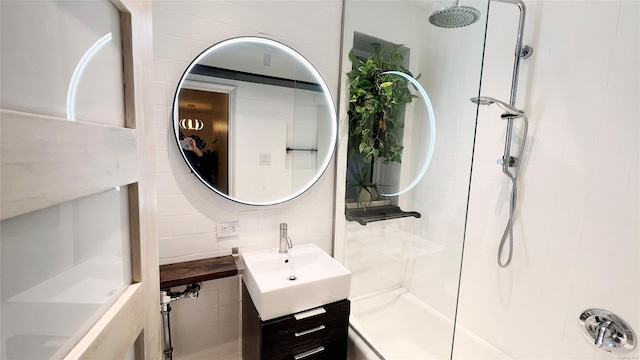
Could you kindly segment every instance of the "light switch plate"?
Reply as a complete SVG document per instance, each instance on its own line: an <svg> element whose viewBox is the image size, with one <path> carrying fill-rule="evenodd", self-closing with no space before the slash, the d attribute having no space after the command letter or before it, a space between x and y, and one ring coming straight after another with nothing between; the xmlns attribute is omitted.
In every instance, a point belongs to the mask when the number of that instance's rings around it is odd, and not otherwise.
<svg viewBox="0 0 640 360"><path fill-rule="evenodd" d="M271 154L269 153L260 153L260 165L264 166L267 165L271 165Z"/></svg>

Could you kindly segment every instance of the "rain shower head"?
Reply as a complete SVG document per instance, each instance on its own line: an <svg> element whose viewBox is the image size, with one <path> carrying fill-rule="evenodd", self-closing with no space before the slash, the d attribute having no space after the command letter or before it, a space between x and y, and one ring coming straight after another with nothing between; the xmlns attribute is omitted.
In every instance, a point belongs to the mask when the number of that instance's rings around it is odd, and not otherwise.
<svg viewBox="0 0 640 360"><path fill-rule="evenodd" d="M459 6L458 4L459 0L456 0L452 6L440 9L432 13L429 18L429 22L437 27L446 28L458 28L473 24L480 18L480 11L472 7L466 6Z"/></svg>
<svg viewBox="0 0 640 360"><path fill-rule="evenodd" d="M471 102L481 105L490 105L494 103L496 104L505 111L511 115L519 115L524 114L524 111L518 109L506 103L501 101L494 98L483 96L471 98Z"/></svg>

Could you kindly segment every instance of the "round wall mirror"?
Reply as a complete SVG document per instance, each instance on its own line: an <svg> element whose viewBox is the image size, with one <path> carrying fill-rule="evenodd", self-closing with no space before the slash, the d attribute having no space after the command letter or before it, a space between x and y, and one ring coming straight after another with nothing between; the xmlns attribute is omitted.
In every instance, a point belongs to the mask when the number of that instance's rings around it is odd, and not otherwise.
<svg viewBox="0 0 640 360"><path fill-rule="evenodd" d="M241 37L223 41L212 46L196 57L186 70L179 82L173 104L173 122L177 143L184 159L198 179L213 191L233 201L253 205L273 205L293 199L309 189L320 177L328 166L335 148L337 133L337 123L335 107L328 88L319 73L303 56L285 45L269 39L254 37Z"/></svg>

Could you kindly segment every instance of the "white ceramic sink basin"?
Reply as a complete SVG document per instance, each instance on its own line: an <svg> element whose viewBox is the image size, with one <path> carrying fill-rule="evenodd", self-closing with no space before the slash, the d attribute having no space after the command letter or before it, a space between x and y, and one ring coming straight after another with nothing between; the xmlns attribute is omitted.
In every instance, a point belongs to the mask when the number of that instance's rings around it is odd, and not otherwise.
<svg viewBox="0 0 640 360"><path fill-rule="evenodd" d="M277 249L243 253L242 257L245 265L244 280L250 295L262 320L268 320L278 317L306 310L347 298L349 294L351 272L313 243L303 245L296 245L286 254L279 254Z"/></svg>

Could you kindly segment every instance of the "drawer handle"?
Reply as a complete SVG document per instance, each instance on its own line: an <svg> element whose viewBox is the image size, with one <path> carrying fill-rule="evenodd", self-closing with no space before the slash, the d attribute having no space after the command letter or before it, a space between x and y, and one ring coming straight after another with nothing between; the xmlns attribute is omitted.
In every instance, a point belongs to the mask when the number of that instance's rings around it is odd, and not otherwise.
<svg viewBox="0 0 640 360"><path fill-rule="evenodd" d="M324 325L320 325L320 326L305 331L299 332L294 333L295 337L298 337L310 334L325 329L325 327Z"/></svg>
<svg viewBox="0 0 640 360"><path fill-rule="evenodd" d="M297 360L303 359L310 356L321 352L325 350L326 349L322 346L320 346L316 348L302 353L294 356L294 359Z"/></svg>
<svg viewBox="0 0 640 360"><path fill-rule="evenodd" d="M314 316L326 313L326 311L323 307L319 307L314 309L313 309L295 314L294 315L294 316L296 320L300 320Z"/></svg>

